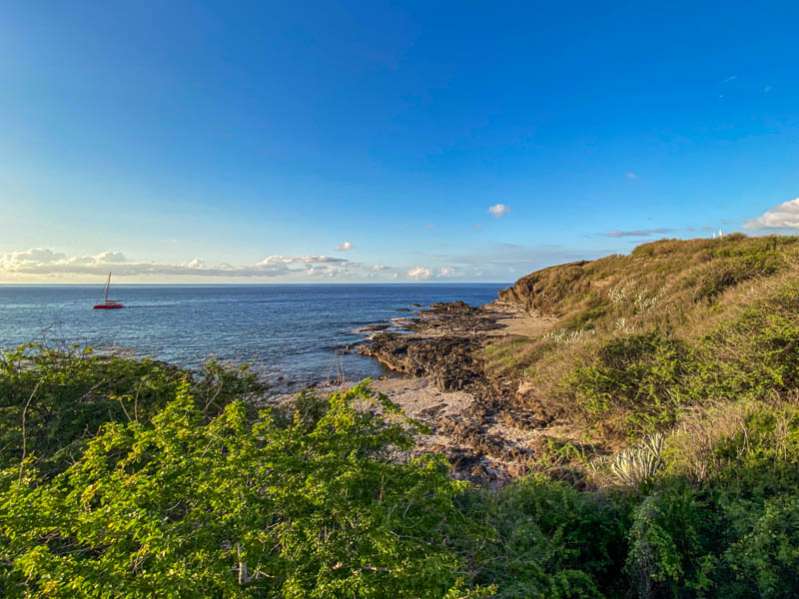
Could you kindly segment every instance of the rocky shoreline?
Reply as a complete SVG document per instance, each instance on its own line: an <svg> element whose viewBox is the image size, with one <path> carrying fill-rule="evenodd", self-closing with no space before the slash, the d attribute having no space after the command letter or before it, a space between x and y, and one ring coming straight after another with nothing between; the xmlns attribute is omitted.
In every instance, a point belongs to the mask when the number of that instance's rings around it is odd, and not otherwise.
<svg viewBox="0 0 799 599"><path fill-rule="evenodd" d="M431 432L419 438L419 450L443 452L451 462L454 476L497 487L527 471L537 448L545 439L540 430L547 422L536 422L527 411L519 408L517 400L518 382L494 379L485 371L482 350L491 337L545 329L547 322L499 303L474 308L462 302L433 305L407 320L406 331L396 332L381 324L368 339L357 347L357 352L374 359L399 376L382 378L374 383L375 390L384 393L410 416L424 422Z"/></svg>
<svg viewBox="0 0 799 599"><path fill-rule="evenodd" d="M474 308L462 302L447 304L435 304L428 309L420 311L418 317L405 319L407 331L403 332L378 332L357 348L360 354L373 358L392 371L417 377L429 377L435 386L442 391L466 390L482 382L481 368L475 352L480 348L481 333L502 328L492 312L485 308Z"/></svg>

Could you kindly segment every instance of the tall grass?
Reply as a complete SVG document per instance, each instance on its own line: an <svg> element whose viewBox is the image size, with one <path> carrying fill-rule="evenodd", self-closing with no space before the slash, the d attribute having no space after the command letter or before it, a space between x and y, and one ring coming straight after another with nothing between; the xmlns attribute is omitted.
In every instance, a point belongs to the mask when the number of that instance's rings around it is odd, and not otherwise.
<svg viewBox="0 0 799 599"><path fill-rule="evenodd" d="M529 409L554 413L576 426L588 424L612 443L614 439L634 439L670 428L687 407L744 395L753 398L785 393L799 385L799 302L799 238L783 236L749 238L739 234L719 239L663 240L638 246L628 257L616 255L594 261L561 265L530 274L501 295L503 299L538 314L558 317L550 333L542 337L493 341L485 353L501 357L501 364L487 360L489 370L499 365L502 376L513 376L524 382L530 398Z"/></svg>

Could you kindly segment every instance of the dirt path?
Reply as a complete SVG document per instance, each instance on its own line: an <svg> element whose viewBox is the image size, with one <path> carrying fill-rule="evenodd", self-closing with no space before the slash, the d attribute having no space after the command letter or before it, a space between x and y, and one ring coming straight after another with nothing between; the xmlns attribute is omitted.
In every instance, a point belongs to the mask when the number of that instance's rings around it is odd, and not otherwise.
<svg viewBox="0 0 799 599"><path fill-rule="evenodd" d="M516 309L494 304L491 308L497 315L497 323L503 327L489 332L488 336L518 336L530 338L538 338L552 330L557 321L554 317L543 316L530 314Z"/></svg>

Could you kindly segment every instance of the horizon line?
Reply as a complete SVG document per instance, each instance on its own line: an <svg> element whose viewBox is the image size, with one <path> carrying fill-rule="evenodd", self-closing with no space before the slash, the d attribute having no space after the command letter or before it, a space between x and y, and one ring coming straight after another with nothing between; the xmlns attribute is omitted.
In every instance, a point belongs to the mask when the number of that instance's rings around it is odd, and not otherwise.
<svg viewBox="0 0 799 599"><path fill-rule="evenodd" d="M128 282L116 283L113 287L148 286L205 286L209 287L218 286L267 286L290 285L308 285L331 286L354 285L372 286L435 285L459 284L464 285L512 285L515 281L393 281L377 282L371 281L365 282L361 281L319 282L245 282L239 283L233 282L229 283L215 282L160 282ZM0 286L11 287L38 286L42 287L51 286L102 286L102 282L6 282L0 281Z"/></svg>

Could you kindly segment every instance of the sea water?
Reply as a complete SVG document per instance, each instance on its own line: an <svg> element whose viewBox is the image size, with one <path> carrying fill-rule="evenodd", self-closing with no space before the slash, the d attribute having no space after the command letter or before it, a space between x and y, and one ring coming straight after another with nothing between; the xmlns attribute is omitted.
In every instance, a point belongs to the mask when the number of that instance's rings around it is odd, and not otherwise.
<svg viewBox="0 0 799 599"><path fill-rule="evenodd" d="M92 310L92 306L102 300L102 286L44 286L0 285L0 350L35 340L53 345L88 345L100 350L127 351L195 369L211 356L230 363L248 363L264 379L290 387L341 379L353 381L382 373L378 364L346 349L363 339L362 326L405 316L432 303L462 300L475 306L494 300L502 284L428 284L354 285L332 284L328 285L217 285L213 286L113 285L112 296L126 305L122 310Z"/></svg>

